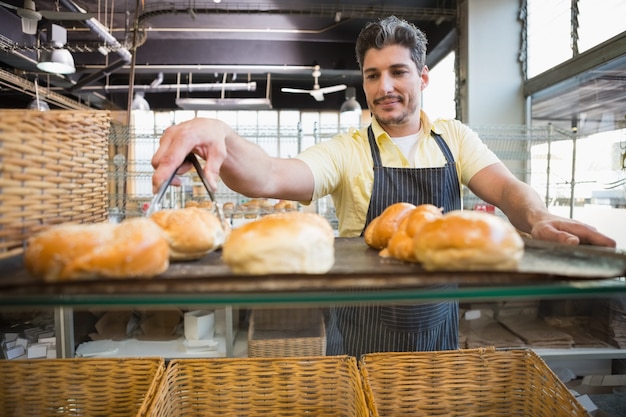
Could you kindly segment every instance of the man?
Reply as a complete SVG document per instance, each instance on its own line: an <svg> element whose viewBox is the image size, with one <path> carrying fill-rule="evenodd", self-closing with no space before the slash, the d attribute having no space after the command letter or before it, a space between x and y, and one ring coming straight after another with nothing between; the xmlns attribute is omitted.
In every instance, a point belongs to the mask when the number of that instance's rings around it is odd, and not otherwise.
<svg viewBox="0 0 626 417"><path fill-rule="evenodd" d="M582 243L615 247L615 241L582 223L550 214L539 196L531 187L517 179L468 127L455 120L438 120L433 123L421 109L421 91L428 86L429 72L425 64L426 39L423 33L411 24L392 16L366 25L356 41L356 55L363 77L363 87L373 122L368 128L343 134L307 149L293 159L271 158L258 146L240 137L227 125L217 120L195 119L166 129L152 162L154 167L153 186L158 187L180 164L188 152L193 151L207 161L205 169L215 189L217 176L230 188L250 197L266 197L308 202L330 194L334 202L339 222L339 235L345 237L359 236L370 221L392 203L404 201L418 205L428 203L443 207L445 212L461 208L461 186L465 185L479 198L500 208L514 226L536 238L571 244ZM458 304L452 302L413 305L360 307L345 307L333 309L329 322L328 353L356 355L374 351L436 350L457 348Z"/></svg>

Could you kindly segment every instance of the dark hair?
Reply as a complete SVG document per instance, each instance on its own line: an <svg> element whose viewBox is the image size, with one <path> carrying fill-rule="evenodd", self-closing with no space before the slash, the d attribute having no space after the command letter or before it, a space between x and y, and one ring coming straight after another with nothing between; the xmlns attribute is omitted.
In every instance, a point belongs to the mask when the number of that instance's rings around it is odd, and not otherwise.
<svg viewBox="0 0 626 417"><path fill-rule="evenodd" d="M395 45L400 45L409 49L412 61L416 64L418 71L421 71L425 65L427 40L425 34L413 24L404 20L400 19L395 16L390 16L367 24L361 31L356 41L356 47L355 49L357 61L361 70L366 52L371 48L381 49L386 46Z"/></svg>

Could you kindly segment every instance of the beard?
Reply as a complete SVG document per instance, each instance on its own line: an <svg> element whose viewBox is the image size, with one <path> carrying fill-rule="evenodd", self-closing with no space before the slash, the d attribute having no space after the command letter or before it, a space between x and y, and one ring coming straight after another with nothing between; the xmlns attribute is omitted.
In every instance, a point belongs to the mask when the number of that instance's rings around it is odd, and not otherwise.
<svg viewBox="0 0 626 417"><path fill-rule="evenodd" d="M417 110L417 105L415 100L411 100L409 106L404 106L400 113L388 114L385 112L378 112L374 110L373 114L380 125L396 126L401 125L409 121L415 114ZM380 97L374 100L372 108L376 109L379 102L391 99L397 100L401 104L406 103L403 97L392 95L388 95L386 96Z"/></svg>

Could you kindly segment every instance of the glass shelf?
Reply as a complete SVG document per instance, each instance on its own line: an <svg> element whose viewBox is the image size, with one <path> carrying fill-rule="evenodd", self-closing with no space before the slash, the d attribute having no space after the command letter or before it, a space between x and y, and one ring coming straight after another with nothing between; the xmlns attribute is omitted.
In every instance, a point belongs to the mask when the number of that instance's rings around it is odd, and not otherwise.
<svg viewBox="0 0 626 417"><path fill-rule="evenodd" d="M620 279L614 279L590 282L566 281L553 284L539 285L485 286L460 286L455 289L441 289L415 288L393 289L383 288L365 291L278 291L274 292L262 291L250 293L245 292L229 293L207 293L125 294L121 293L105 294L100 293L28 295L0 294L0 308L17 307L46 307L67 306L76 307L131 306L147 308L173 306L180 307L233 305L241 307L264 306L277 306L326 305L360 303L376 304L415 301L429 301L451 299L462 301L495 301L521 299L569 299L596 296L611 297L626 293L626 282Z"/></svg>
<svg viewBox="0 0 626 417"><path fill-rule="evenodd" d="M598 296L608 297L626 293L626 254L613 250L580 246L574 247L541 242L527 241L525 253L519 268L514 271L425 271L418 265L381 258L376 251L367 247L362 238L337 238L335 245L335 265L328 273L319 275L293 274L280 275L246 276L232 274L222 261L220 252L215 252L196 262L173 263L165 273L152 279L99 280L77 282L45 283L31 276L24 270L20 256L0 261L0 303L1 307L56 306L76 307L81 306L170 306L231 305L243 307L266 305L324 305L358 303L386 303L454 299L462 301L518 299L550 299Z"/></svg>

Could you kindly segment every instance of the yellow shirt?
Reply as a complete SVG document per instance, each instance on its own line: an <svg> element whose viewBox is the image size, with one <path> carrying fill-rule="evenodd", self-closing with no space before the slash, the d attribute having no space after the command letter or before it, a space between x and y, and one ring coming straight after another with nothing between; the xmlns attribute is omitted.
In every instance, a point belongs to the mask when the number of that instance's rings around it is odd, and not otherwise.
<svg viewBox="0 0 626 417"><path fill-rule="evenodd" d="M363 230L369 205L374 180L373 165L366 127L360 130L353 129L349 132L338 134L328 141L320 143L305 150L297 156L307 164L313 172L315 184L313 200L330 194L334 203L339 223L339 236L344 237L359 236ZM433 124L422 110L421 115L422 126L415 156L415 168L443 167L446 162L445 158L435 140L430 134L431 129L442 136L453 154L459 178L459 193L462 185L466 185L476 173L485 167L499 161L497 157L470 128L456 120L438 119ZM376 141L380 149L381 159L384 166L410 168L411 166L401 151L373 117L372 128Z"/></svg>

